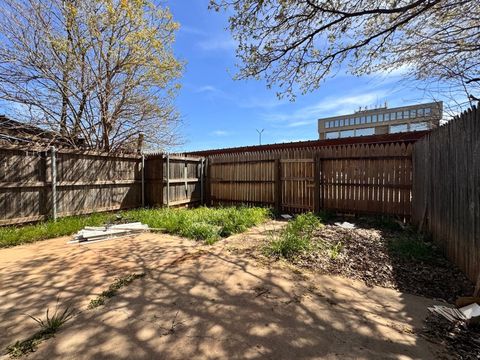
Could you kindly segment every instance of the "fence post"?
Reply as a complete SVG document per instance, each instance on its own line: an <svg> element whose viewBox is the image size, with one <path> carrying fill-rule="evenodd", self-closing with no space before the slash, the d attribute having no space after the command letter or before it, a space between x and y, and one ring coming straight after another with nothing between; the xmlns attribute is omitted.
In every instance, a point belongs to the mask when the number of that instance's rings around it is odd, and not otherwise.
<svg viewBox="0 0 480 360"><path fill-rule="evenodd" d="M170 204L170 193L169 195L170 189L170 159L169 154L167 154L166 159L167 159L166 166L166 183L167 187L166 192L166 204L168 208Z"/></svg>
<svg viewBox="0 0 480 360"><path fill-rule="evenodd" d="M320 186L321 186L320 182L321 162L321 158L317 155L315 155L314 158L314 212L317 213L320 211L321 207L321 198L320 200L321 195Z"/></svg>
<svg viewBox="0 0 480 360"><path fill-rule="evenodd" d="M204 172L205 160L206 159L202 158L200 164L200 198L201 196L200 203L202 205L204 205Z"/></svg>
<svg viewBox="0 0 480 360"><path fill-rule="evenodd" d="M57 219L57 183L56 185L57 179L56 157L56 150L54 146L53 147L52 145L50 154L51 156L51 180L52 190L51 188L52 194L52 217L55 222Z"/></svg>
<svg viewBox="0 0 480 360"><path fill-rule="evenodd" d="M145 207L145 156L143 152L142 151L141 158L141 196L142 208Z"/></svg>
<svg viewBox="0 0 480 360"><path fill-rule="evenodd" d="M210 204L211 198L210 200L211 185L210 180L209 165L209 161L208 156L205 160L204 167L204 176L205 180L204 189L204 200L207 206L208 206L212 205Z"/></svg>
<svg viewBox="0 0 480 360"><path fill-rule="evenodd" d="M282 209L282 201L281 196L282 198L281 169L281 163L280 158L276 158L274 162L274 195L275 209L277 213L280 213Z"/></svg>

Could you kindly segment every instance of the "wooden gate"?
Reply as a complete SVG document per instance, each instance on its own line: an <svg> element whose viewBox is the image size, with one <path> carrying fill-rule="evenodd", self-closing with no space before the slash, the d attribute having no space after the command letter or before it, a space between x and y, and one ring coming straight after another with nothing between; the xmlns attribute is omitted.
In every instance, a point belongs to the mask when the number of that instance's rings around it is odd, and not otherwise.
<svg viewBox="0 0 480 360"><path fill-rule="evenodd" d="M315 200L315 163L313 159L280 159L281 201L280 211L285 212L303 212L314 211L316 203Z"/></svg>
<svg viewBox="0 0 480 360"><path fill-rule="evenodd" d="M204 193L205 159L200 157L185 156L179 155L160 154L158 155L148 155L146 159L145 169L147 186L146 189L146 201L148 206L186 206L204 204Z"/></svg>

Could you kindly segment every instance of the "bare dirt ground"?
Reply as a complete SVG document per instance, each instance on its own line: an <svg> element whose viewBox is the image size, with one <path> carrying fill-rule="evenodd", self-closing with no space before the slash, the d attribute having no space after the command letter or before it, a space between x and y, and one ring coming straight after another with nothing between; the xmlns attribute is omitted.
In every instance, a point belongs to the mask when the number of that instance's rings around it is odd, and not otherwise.
<svg viewBox="0 0 480 360"><path fill-rule="evenodd" d="M323 276L294 268L282 262L266 263L252 252L253 245L264 242L267 232L283 225L277 222L271 222L242 234L223 240L212 246L205 246L190 240L161 234L143 234L134 238L115 240L86 245L66 245L66 237L0 251L0 350L14 342L28 337L37 330L36 324L24 314L43 317L47 308L53 308L58 297L77 311L76 317L68 322L54 337L45 341L28 357L32 359L258 359L436 359L443 350L421 338L418 334L432 300L378 287L368 287L359 281L332 276ZM136 280L104 305L94 310L87 310L88 302L112 283L114 279L132 273L146 273L145 277Z"/></svg>

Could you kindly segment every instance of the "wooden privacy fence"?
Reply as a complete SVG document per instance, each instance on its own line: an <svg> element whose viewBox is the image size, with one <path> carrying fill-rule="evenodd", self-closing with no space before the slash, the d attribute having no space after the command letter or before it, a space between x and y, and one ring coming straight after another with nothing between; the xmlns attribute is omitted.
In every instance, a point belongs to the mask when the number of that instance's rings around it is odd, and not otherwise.
<svg viewBox="0 0 480 360"><path fill-rule="evenodd" d="M409 217L411 213L412 160L412 144L394 143L370 145L350 145L327 147L301 151L292 150L208 157L208 183L209 189L208 198L212 205L239 203L271 206L282 212L294 212L326 210L351 213L391 214Z"/></svg>
<svg viewBox="0 0 480 360"><path fill-rule="evenodd" d="M409 216L411 200L411 144L391 143L392 144L349 145L317 148L305 150L270 151L238 155L199 157L159 154L146 156L101 154L89 152L23 150L15 147L0 149L0 225L36 221L50 217L74 215L144 206L179 206L205 204L247 204L269 206L283 212L295 212L316 211L323 209L350 213L373 213Z"/></svg>
<svg viewBox="0 0 480 360"><path fill-rule="evenodd" d="M140 156L124 155L108 155L89 152L57 151L53 149L45 150L25 150L15 147L5 147L0 150L0 225L37 221L49 217L64 216L137 207L142 204L142 162Z"/></svg>
<svg viewBox="0 0 480 360"><path fill-rule="evenodd" d="M450 259L454 262L474 281L478 279L480 287L480 111L474 107L447 124L437 129L414 145L414 171L415 175L413 190L414 195L412 220L423 229L429 232Z"/></svg>

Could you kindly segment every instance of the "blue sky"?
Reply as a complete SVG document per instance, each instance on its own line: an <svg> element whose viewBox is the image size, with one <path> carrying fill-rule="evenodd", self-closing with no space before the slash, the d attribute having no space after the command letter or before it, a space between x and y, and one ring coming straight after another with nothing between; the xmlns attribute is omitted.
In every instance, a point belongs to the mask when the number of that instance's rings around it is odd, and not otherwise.
<svg viewBox="0 0 480 360"><path fill-rule="evenodd" d="M255 129L264 129L262 143L270 143L317 139L316 119L351 112L359 107L381 105L388 100L388 107L433 100L422 92L411 87L406 87L399 72L372 76L356 77L344 74L340 74L322 84L321 88L304 96L298 95L295 103L285 99L279 100L275 94L275 90L267 89L263 81L234 81L232 77L236 70L235 43L226 28L228 19L227 14L208 10L208 0L171 0L168 4L176 21L182 26L178 33L175 48L176 55L187 63L182 81L182 87L177 100L177 106L182 116L184 123L182 131L185 138L184 144L174 150L181 151L217 148L258 144L258 135Z"/></svg>

